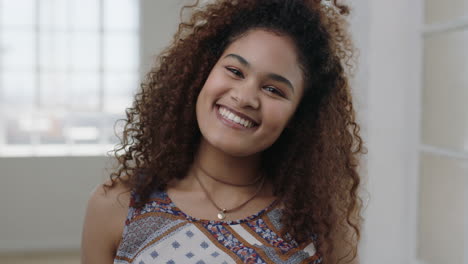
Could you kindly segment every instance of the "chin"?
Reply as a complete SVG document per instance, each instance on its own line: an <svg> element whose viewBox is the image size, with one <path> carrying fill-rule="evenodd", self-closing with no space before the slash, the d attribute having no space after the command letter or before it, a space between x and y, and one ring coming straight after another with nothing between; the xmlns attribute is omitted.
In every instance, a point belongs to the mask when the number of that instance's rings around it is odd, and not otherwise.
<svg viewBox="0 0 468 264"><path fill-rule="evenodd" d="M253 156L259 154L266 149L258 146L256 148L252 148L251 144L238 144L233 143L232 141L228 143L227 145L225 141L221 142L215 141L209 141L209 144L213 147L217 149L221 152L234 157L246 157Z"/></svg>
<svg viewBox="0 0 468 264"><path fill-rule="evenodd" d="M254 150L250 149L242 148L239 146L226 145L222 144L220 145L218 144L213 146L222 152L230 156L237 157L247 157L255 154L259 152L259 151Z"/></svg>

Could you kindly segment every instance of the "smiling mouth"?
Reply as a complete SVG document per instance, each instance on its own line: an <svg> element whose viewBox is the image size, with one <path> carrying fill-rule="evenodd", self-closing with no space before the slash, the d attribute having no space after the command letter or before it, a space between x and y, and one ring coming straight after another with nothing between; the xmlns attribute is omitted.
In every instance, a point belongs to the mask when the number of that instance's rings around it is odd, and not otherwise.
<svg viewBox="0 0 468 264"><path fill-rule="evenodd" d="M229 122L230 125L235 125L235 127L242 128L248 128L246 129L252 128L258 126L258 124L254 121L240 116L235 113L229 109L223 106L219 105L217 105L216 109L219 116L221 118L226 122Z"/></svg>

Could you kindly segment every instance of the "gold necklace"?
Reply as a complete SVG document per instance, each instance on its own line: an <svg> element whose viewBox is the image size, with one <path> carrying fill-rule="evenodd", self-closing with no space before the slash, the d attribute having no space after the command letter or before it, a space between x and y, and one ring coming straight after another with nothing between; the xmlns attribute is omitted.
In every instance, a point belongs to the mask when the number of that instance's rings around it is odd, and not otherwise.
<svg viewBox="0 0 468 264"><path fill-rule="evenodd" d="M214 206L218 211L217 215L218 219L223 220L226 218L226 214L237 210L244 206L256 197L262 188L266 177L262 177L262 180L259 186L254 194L247 200L239 205L235 207L230 209L222 208L216 204L208 192L205 187L201 182L198 176L198 173L195 173L195 177L203 191L207 197L208 199Z"/></svg>

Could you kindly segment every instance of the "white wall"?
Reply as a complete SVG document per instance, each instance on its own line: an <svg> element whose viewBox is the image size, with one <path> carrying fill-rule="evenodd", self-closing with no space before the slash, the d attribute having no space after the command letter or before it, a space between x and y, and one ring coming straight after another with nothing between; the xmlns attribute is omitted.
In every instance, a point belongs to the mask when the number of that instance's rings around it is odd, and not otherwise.
<svg viewBox="0 0 468 264"><path fill-rule="evenodd" d="M150 69L158 53L171 43L172 38L178 27L180 8L185 4L189 4L194 1L188 0L160 0L156 1L152 0L140 0L141 6L141 14L140 18L141 32L140 57L142 70L141 70L143 75Z"/></svg>
<svg viewBox="0 0 468 264"><path fill-rule="evenodd" d="M468 263L468 103L468 1L463 0L450 2L435 0L425 0L424 48L424 61L421 134L420 158L421 162L420 185L419 257L429 264L452 263Z"/></svg>
<svg viewBox="0 0 468 264"><path fill-rule="evenodd" d="M369 12L367 18L369 28L368 37L367 61L363 61L361 65L367 68L368 102L368 113L367 142L369 151L367 173L367 188L370 194L370 200L365 214L364 237L362 245L362 264L411 263L415 263L417 206L418 188L417 151L419 130L420 84L421 68L420 64L421 46L420 28L422 24L421 0L395 0L391 1L381 0L368 0L367 4Z"/></svg>
<svg viewBox="0 0 468 264"><path fill-rule="evenodd" d="M86 202L91 192L96 185L106 177L105 168L111 165L105 157L44 157L42 158L0 158L0 215L0 253L14 251L37 250L74 249L79 248L81 232L81 228Z"/></svg>

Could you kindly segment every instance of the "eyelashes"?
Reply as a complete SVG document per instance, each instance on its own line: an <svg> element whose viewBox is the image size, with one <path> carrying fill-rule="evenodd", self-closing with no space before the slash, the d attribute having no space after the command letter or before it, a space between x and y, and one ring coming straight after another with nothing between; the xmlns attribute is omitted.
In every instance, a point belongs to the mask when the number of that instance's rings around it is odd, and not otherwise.
<svg viewBox="0 0 468 264"><path fill-rule="evenodd" d="M277 96L286 97L283 92L279 89L273 86L266 86L262 88L269 93L277 95ZM229 72L237 78L239 78L244 79L245 77L243 73L239 70L233 67L225 67Z"/></svg>
<svg viewBox="0 0 468 264"><path fill-rule="evenodd" d="M282 97L285 97L283 93L279 90L271 86L267 86L263 88L265 89L263 90L265 90L272 93L276 94Z"/></svg>
<svg viewBox="0 0 468 264"><path fill-rule="evenodd" d="M225 68L233 74L237 76L237 77L244 78L244 76L242 72L234 68L230 67L227 67Z"/></svg>

